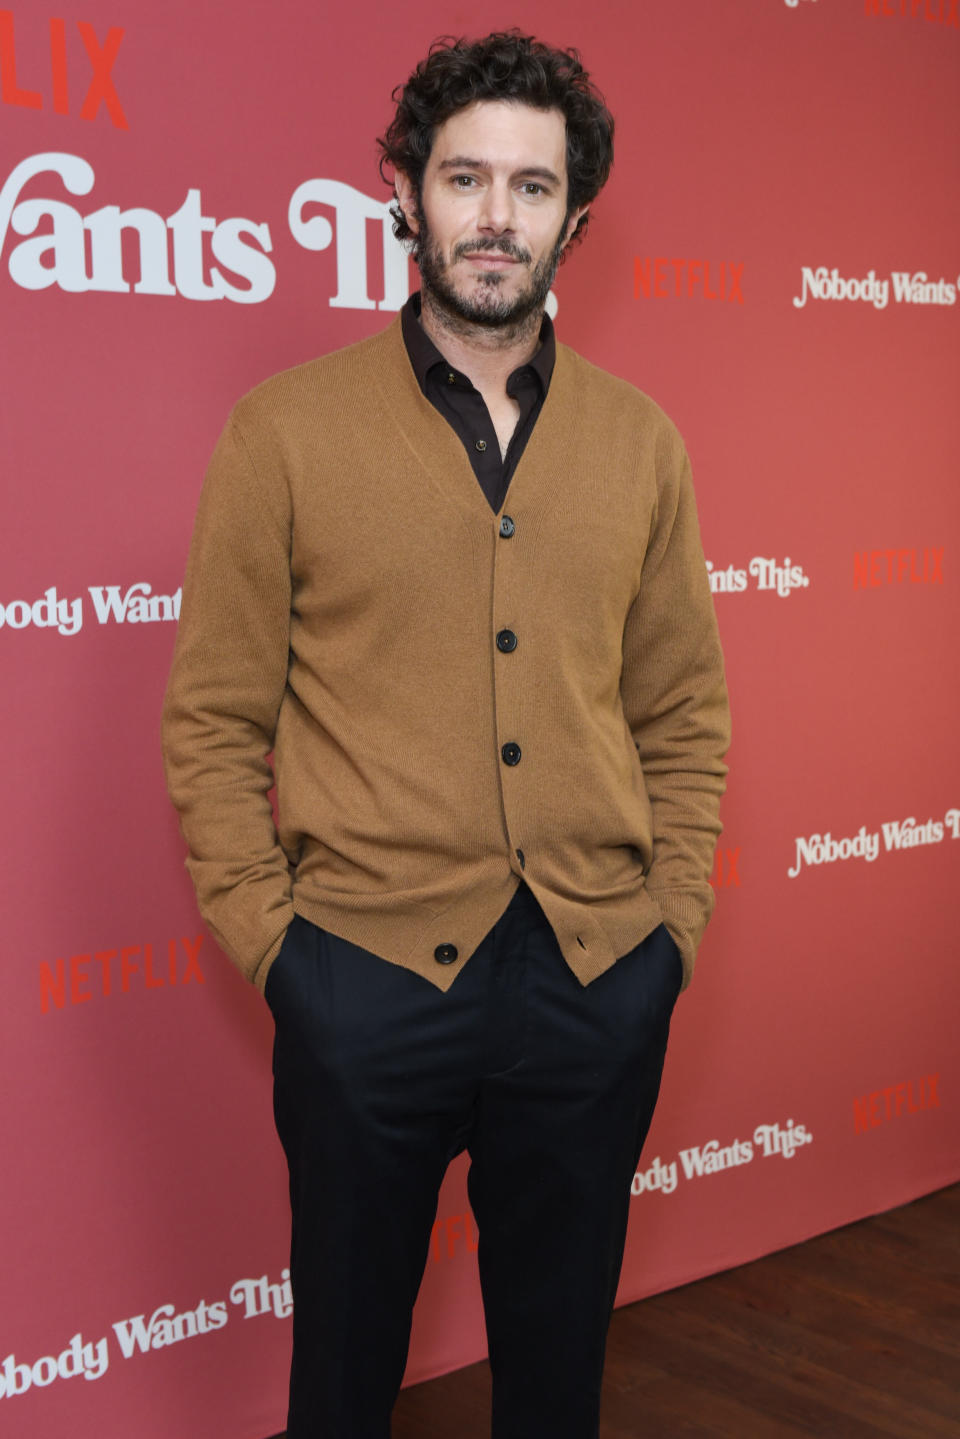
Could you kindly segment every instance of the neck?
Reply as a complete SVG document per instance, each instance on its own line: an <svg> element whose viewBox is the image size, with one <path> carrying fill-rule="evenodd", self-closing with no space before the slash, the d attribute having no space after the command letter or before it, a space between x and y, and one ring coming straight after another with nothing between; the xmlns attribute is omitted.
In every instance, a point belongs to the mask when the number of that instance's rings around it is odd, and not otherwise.
<svg viewBox="0 0 960 1439"><path fill-rule="evenodd" d="M543 310L527 316L513 325L486 326L467 321L437 305L429 292L423 290L420 320L425 332L449 362L466 375L481 392L492 387L505 391L507 379L512 372L530 361L539 348L539 337L543 316Z"/></svg>

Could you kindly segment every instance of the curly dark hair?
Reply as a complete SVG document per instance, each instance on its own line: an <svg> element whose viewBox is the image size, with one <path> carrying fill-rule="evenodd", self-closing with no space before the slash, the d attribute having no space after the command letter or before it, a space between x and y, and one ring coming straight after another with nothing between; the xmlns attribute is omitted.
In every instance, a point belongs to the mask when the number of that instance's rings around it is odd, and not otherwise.
<svg viewBox="0 0 960 1439"><path fill-rule="evenodd" d="M493 33L477 41L445 37L435 40L406 83L393 90L396 113L383 138L378 139L381 177L389 184L393 182L384 172L385 164L409 177L419 201L424 173L437 128L459 111L480 100L518 101L542 110L559 109L566 119L566 155L568 180L567 215L593 200L604 186L612 166L614 120L574 49L556 50L516 29ZM417 242L398 202L392 208L396 238ZM583 238L590 212L581 218L569 244Z"/></svg>

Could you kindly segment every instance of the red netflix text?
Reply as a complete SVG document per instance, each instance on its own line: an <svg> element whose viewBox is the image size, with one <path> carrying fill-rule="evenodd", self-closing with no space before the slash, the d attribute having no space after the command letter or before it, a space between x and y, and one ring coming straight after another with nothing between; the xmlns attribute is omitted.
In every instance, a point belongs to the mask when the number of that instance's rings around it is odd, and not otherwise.
<svg viewBox="0 0 960 1439"><path fill-rule="evenodd" d="M865 0L865 15L873 17L904 17L921 19L960 30L960 0Z"/></svg>
<svg viewBox="0 0 960 1439"><path fill-rule="evenodd" d="M205 979L199 964L199 952L204 937L202 933L195 936L170 939L165 946L148 943L109 948L57 958L53 963L43 961L38 965L41 1013L142 990L154 990L190 984L205 984Z"/></svg>
<svg viewBox="0 0 960 1439"><path fill-rule="evenodd" d="M64 18L50 18L48 22L49 50L49 91L27 87L40 82L40 76L34 73L20 77L18 70L14 12L0 8L0 98L4 104L37 110L45 108L45 92L54 113L68 116L71 112L71 82L80 82L81 88L73 90L75 110L77 97L82 96L77 112L82 120L94 120L103 105L111 122L117 128L130 129L113 81L112 72L125 31L122 27L110 26L102 43L98 40L92 24L87 21L75 21L85 53L82 81L76 73L76 64L68 61L68 24Z"/></svg>
<svg viewBox="0 0 960 1439"><path fill-rule="evenodd" d="M861 1135L888 1122L940 1106L938 1087L939 1073L924 1075L917 1080L904 1081L853 1099L854 1132Z"/></svg>
<svg viewBox="0 0 960 1439"><path fill-rule="evenodd" d="M717 847L714 865L709 881L715 890L741 887L741 878L739 870L741 847L731 849Z"/></svg>
<svg viewBox="0 0 960 1439"><path fill-rule="evenodd" d="M744 264L725 261L713 261L696 259L634 256L634 298L694 298L743 304L742 281Z"/></svg>
<svg viewBox="0 0 960 1439"><path fill-rule="evenodd" d="M853 587L857 589L904 584L943 585L943 547L925 547L920 549L914 548L881 549L858 551L854 555Z"/></svg>
<svg viewBox="0 0 960 1439"><path fill-rule="evenodd" d="M454 1257L458 1252L473 1253L477 1251L479 1238L473 1214L469 1210L465 1213L438 1217L432 1226L430 1245L430 1256L432 1263Z"/></svg>

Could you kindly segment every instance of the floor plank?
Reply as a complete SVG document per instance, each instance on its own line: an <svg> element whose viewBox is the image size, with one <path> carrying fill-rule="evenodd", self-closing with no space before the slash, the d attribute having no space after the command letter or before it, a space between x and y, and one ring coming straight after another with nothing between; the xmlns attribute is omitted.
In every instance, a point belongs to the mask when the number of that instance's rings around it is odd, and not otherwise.
<svg viewBox="0 0 960 1439"><path fill-rule="evenodd" d="M614 1314L608 1345L600 1439L851 1439L960 1439L960 1184L896 1210L840 1229L766 1258L622 1308ZM393 1439L489 1439L490 1386L487 1365L478 1364L402 1391L394 1416Z"/></svg>

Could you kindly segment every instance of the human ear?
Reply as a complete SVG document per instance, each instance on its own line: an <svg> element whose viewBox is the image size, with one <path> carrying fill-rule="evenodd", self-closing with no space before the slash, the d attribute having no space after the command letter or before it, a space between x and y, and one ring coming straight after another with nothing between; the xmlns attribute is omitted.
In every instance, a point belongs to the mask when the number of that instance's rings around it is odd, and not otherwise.
<svg viewBox="0 0 960 1439"><path fill-rule="evenodd" d="M566 247L576 230L581 218L587 213L590 205L584 205L576 210L570 217L567 223L564 235L563 244L563 248Z"/></svg>
<svg viewBox="0 0 960 1439"><path fill-rule="evenodd" d="M398 203L410 230L415 235L419 233L419 223L417 213L415 188L409 178L402 171L397 171L395 177L395 191Z"/></svg>

